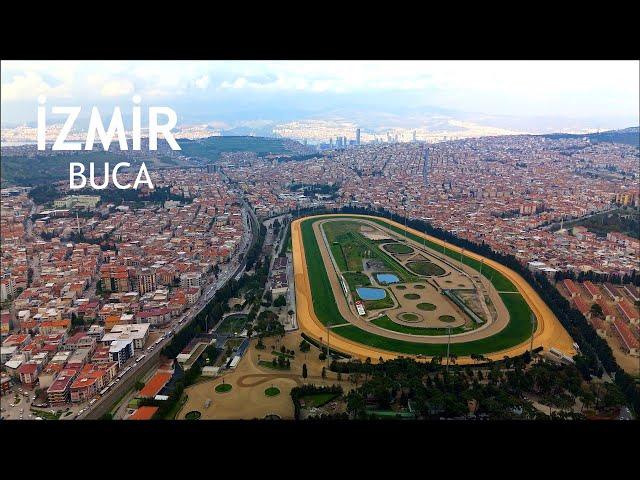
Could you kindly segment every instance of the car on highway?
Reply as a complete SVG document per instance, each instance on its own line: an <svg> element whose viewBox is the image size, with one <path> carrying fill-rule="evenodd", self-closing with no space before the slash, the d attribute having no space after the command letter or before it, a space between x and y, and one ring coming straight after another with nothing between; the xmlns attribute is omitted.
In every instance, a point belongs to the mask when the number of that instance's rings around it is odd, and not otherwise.
<svg viewBox="0 0 640 480"><path fill-rule="evenodd" d="M89 405L92 405L96 403L97 399L95 398L93 398L89 403Z"/></svg>

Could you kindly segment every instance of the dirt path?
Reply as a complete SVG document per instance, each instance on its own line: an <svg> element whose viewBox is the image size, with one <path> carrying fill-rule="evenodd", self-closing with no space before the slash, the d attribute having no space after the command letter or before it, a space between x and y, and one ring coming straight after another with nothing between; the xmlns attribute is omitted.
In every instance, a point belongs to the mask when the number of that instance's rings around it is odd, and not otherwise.
<svg viewBox="0 0 640 480"><path fill-rule="evenodd" d="M465 250L408 227L407 231L453 251L464 253L467 257L482 261L502 274L513 283L535 314L538 321L533 343L535 347L542 346L547 349L554 347L572 356L575 352L572 346L573 341L553 313L534 290L520 275L497 262ZM308 276L306 272L306 260L302 241L301 218L292 222L292 243L299 325L306 334L325 342L329 331L317 318L313 309L311 291ZM375 361L380 357L384 359L396 358L401 355L351 341L335 335L330 335L330 344L337 349L364 359L368 357ZM529 342L524 342L517 346L485 356L494 359L501 359L504 355L515 356L523 353L529 348ZM313 227L326 266L332 264L324 247L316 221ZM335 299L344 298L335 275L329 275ZM316 217L319 218L337 216L360 218L366 223L368 218L378 218L358 215L334 214ZM388 335L384 335L403 340L419 341L418 337L404 334ZM497 309L501 304L504 309L502 301L498 302L499 296L495 289L488 288ZM338 305L340 312L350 322L353 317L345 305ZM446 338L429 337L422 343L446 343ZM381 219L391 225L404 229L403 225L387 219ZM474 363L469 357L459 357L458 363ZM365 329L364 320L355 319L357 327ZM397 233L369 221L379 229L386 230L397 237ZM504 328L498 321L486 327ZM422 247L418 242L407 240L413 246ZM380 334L380 329L368 329L374 333ZM465 341L478 338L466 336ZM477 335L480 329L468 333ZM461 268L470 268L460 264Z"/></svg>

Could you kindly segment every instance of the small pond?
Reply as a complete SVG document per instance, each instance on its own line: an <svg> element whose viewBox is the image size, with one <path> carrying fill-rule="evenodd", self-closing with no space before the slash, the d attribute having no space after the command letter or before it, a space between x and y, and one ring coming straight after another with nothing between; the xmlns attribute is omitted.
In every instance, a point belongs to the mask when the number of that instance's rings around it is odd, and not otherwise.
<svg viewBox="0 0 640 480"><path fill-rule="evenodd" d="M376 274L377 281L381 284L385 285L397 283L399 282L399 278L395 274L385 273L380 273Z"/></svg>
<svg viewBox="0 0 640 480"><path fill-rule="evenodd" d="M360 298L364 300L380 300L386 297L386 292L384 289L367 287L361 287L356 289L357 292Z"/></svg>

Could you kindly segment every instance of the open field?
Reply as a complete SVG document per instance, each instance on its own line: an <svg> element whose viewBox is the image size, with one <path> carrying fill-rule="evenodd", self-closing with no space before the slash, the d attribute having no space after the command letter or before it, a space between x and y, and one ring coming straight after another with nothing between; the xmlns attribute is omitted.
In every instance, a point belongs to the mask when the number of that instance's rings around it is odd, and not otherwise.
<svg viewBox="0 0 640 480"><path fill-rule="evenodd" d="M554 347L573 355L572 341L553 314L532 289L519 275L500 264L411 229L406 230L398 223L374 217L351 215L324 215L295 221L292 227L292 239L299 323L305 333L325 342L329 334L332 347L362 358L392 358L400 354L431 356L446 353L447 327L451 326L451 351L460 357L460 363L470 363L469 354L478 353L495 358L522 353L527 350L531 331L530 311L536 316L533 346ZM350 304L351 295L346 295L340 284L341 266L351 265L368 275L375 282L375 276L367 269L372 262L376 268L398 275L405 293L412 294L408 300L395 295L399 302L414 302L394 312L393 308L382 311L399 331L392 331L374 323L374 318L389 327L385 320L379 320L380 311L368 319L358 316ZM496 312L486 324L471 326L460 308L437 297L443 289L483 290ZM403 267L413 258L417 261L428 261L445 271L428 271L427 282L420 282L423 289L406 288L409 279L420 279ZM360 235L355 227L358 222L364 224L368 230L378 230L377 236L395 239L389 244L406 245L410 248L380 249L376 243ZM325 243L332 235L333 243L338 236L352 244L364 245L368 248L348 248L347 258L340 262L335 256L337 251L344 251L334 243L328 249ZM433 329L434 334L407 333L414 328ZM416 305L428 303L437 307L432 311L420 309ZM407 313L424 317L419 327L413 320ZM462 323L467 331L460 332L460 323L448 323L449 316ZM324 227L333 223L338 224L329 228L331 235ZM483 312L475 312L480 316L487 317ZM482 267L482 276L477 272ZM391 288L381 285L377 288Z"/></svg>
<svg viewBox="0 0 640 480"><path fill-rule="evenodd" d="M337 374L327 369L326 378L322 378L321 373L327 362L318 360L320 350L313 345L308 353L299 352L299 346L302 339L300 332L289 332L282 340L278 337L268 337L264 339L265 350L255 349L257 338L252 340L248 349L235 370L226 371L224 375L195 384L185 389L187 400L175 418L182 420L192 411L200 412L202 420L213 419L219 420L232 419L262 419L269 415L276 415L282 419L294 419L294 407L290 394L292 388L303 384L326 385L340 384L346 393L354 386L345 374L343 380L338 380ZM285 371L273 370L260 365L264 358L270 359L272 351L278 350L281 345L285 345L286 349L295 351L295 356L291 360L291 369ZM228 385L232 388L220 394L215 388L222 385L224 380L224 385ZM308 378L302 378L302 365L307 364ZM327 399L310 399L310 403L322 402Z"/></svg>

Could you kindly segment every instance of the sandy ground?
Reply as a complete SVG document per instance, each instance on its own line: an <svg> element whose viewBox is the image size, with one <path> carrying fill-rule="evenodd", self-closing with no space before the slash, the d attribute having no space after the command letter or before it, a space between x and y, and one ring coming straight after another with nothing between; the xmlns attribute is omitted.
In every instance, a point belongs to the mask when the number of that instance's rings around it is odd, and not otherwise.
<svg viewBox="0 0 640 480"><path fill-rule="evenodd" d="M620 344L621 341L617 338L607 337L607 342L610 346L617 362L622 369L629 374L636 377L640 376L640 358L632 356L624 352Z"/></svg>
<svg viewBox="0 0 640 480"><path fill-rule="evenodd" d="M294 419L294 409L290 394L292 387L306 383L318 385L341 384L346 394L353 386L345 375L342 381L337 381L337 375L326 368L327 378L321 379L322 366L327 366L327 362L318 360L320 350L314 347L306 354L299 352L299 345L302 339L299 332L291 332L283 338L268 338L264 340L265 350L259 350L255 348L257 340L253 340L245 355L235 370L222 376L201 382L186 389L188 399L176 418L183 419L187 413L193 410L201 411L202 419L224 420L229 419L261 419L273 413L283 419ZM271 352L274 345L278 351L283 343L288 350L295 350L295 358L291 360L291 370L278 371L257 365L259 360L270 360L275 357ZM224 381L232 386L232 390L225 393L217 393L214 388ZM280 389L280 394L274 397L267 397L264 392L268 388L273 386ZM307 380L302 377L302 366L306 362L308 374ZM206 399L212 400L210 406L205 408Z"/></svg>
<svg viewBox="0 0 640 480"><path fill-rule="evenodd" d="M547 349L554 347L568 355L574 355L575 351L572 346L573 341L550 309L533 289L519 274L494 261L471 252L463 251L466 256L482 261L497 270L512 282L528 304L538 319L537 329L534 335L534 348L541 346ZM292 224L292 239L298 321L301 329L307 334L317 339L326 340L329 331L317 318L313 309L309 281L306 271L306 263L300 224L303 219L297 219ZM330 335L330 342L333 347L364 359L368 357L375 361L380 357L384 359L397 358L398 354L363 345L335 335ZM524 353L529 348L529 342L485 356L494 359L502 359L505 355L514 356ZM408 227L409 232L457 252L463 252L460 248ZM474 363L469 357L459 357L458 364ZM384 218L388 224L404 229L403 225ZM357 217L365 219L372 217L354 215L340 215L346 217ZM404 335L404 339L409 338L415 342L417 337ZM412 241L408 241L413 246L421 246ZM330 265L330 259L326 258L325 263ZM492 299L499 295L494 291ZM321 252L325 253L321 242ZM437 337L424 340L437 340ZM478 328L473 334L482 330ZM375 333L381 333L379 328ZM336 295L337 299L343 295ZM325 215L325 217L337 215Z"/></svg>

